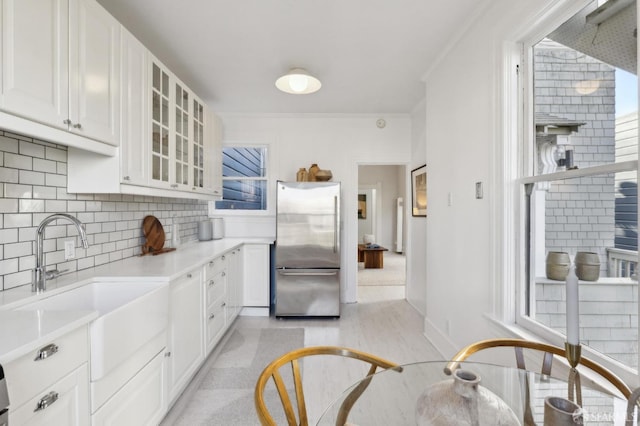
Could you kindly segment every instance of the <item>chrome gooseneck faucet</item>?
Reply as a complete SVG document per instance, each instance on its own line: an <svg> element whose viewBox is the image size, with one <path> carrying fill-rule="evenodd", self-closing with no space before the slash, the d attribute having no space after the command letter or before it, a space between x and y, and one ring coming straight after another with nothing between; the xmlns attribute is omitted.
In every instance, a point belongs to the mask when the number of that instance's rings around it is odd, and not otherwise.
<svg viewBox="0 0 640 426"><path fill-rule="evenodd" d="M36 232L36 265L34 271L32 283L32 291L39 292L46 290L46 280L62 274L56 270L56 271L47 272L44 263L43 241L44 237L44 232L47 225L53 221L60 219L68 220L75 225L81 238L82 244L86 250L89 246L87 240L85 231L82 224L78 219L71 215L62 213L47 216L39 225Z"/></svg>

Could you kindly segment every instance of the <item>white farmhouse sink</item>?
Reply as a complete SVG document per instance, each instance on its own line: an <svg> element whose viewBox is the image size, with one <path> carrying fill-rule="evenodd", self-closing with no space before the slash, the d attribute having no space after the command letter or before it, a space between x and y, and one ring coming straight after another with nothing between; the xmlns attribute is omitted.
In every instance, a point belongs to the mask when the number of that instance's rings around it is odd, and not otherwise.
<svg viewBox="0 0 640 426"><path fill-rule="evenodd" d="M169 288L168 283L148 282L94 282L52 296L18 308L22 310L66 311L98 311L99 317L90 324L91 366L91 381L97 381L132 355L147 342L165 330L168 325Z"/></svg>

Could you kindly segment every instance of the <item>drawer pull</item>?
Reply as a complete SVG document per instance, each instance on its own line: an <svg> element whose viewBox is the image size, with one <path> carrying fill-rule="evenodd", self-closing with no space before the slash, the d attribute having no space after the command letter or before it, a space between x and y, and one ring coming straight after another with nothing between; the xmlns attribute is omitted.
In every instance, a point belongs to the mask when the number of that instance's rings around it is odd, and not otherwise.
<svg viewBox="0 0 640 426"><path fill-rule="evenodd" d="M50 344L40 349L34 359L34 361L38 361L47 359L49 357L58 352L59 347L54 344Z"/></svg>
<svg viewBox="0 0 640 426"><path fill-rule="evenodd" d="M209 281L209 286L213 286L215 283L215 282L213 279Z"/></svg>
<svg viewBox="0 0 640 426"><path fill-rule="evenodd" d="M169 357L171 357L171 352L169 351L167 352L165 352L164 356L168 358Z"/></svg>
<svg viewBox="0 0 640 426"><path fill-rule="evenodd" d="M215 313L214 315L213 313L209 315L209 320L213 319L215 317Z"/></svg>
<svg viewBox="0 0 640 426"><path fill-rule="evenodd" d="M221 305L221 307L225 307L226 306L226 302L223 302Z"/></svg>
<svg viewBox="0 0 640 426"><path fill-rule="evenodd" d="M59 395L56 391L51 391L38 402L36 407L34 411L35 412L41 411L47 408L58 400Z"/></svg>

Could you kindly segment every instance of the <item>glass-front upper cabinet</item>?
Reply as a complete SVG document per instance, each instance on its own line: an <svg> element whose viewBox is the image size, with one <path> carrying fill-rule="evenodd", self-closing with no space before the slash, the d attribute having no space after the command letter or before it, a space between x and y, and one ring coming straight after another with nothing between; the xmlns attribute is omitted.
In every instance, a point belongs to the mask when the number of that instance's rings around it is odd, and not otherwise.
<svg viewBox="0 0 640 426"><path fill-rule="evenodd" d="M155 61L152 65L152 88L151 92L152 100L152 113L151 122L152 126L151 173L151 178L153 182L158 183L164 182L168 184L170 180L169 168L170 160L169 137L170 131L169 108L170 99L169 76Z"/></svg>
<svg viewBox="0 0 640 426"><path fill-rule="evenodd" d="M193 184L194 190L203 189L205 188L204 178L205 174L204 170L205 166L205 138L204 134L205 122L204 105L195 98L193 100L193 163Z"/></svg>
<svg viewBox="0 0 640 426"><path fill-rule="evenodd" d="M161 188L209 194L213 192L208 182L210 170L216 166L208 159L213 141L207 129L206 108L203 102L181 81L158 61L154 58L151 62L152 86L151 91L152 113L151 122L152 126L151 171L151 183Z"/></svg>
<svg viewBox="0 0 640 426"><path fill-rule="evenodd" d="M189 185L189 129L190 117L189 104L190 94L181 83L176 83L175 87L175 174L174 185Z"/></svg>

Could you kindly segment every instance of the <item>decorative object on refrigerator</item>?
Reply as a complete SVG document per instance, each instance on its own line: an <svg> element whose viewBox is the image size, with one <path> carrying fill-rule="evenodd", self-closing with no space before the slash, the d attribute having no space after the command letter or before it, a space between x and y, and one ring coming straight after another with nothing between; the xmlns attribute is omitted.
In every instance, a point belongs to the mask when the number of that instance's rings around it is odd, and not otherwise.
<svg viewBox="0 0 640 426"><path fill-rule="evenodd" d="M333 176L331 171L329 170L324 170L320 169L315 175L316 181L329 181L331 180Z"/></svg>
<svg viewBox="0 0 640 426"><path fill-rule="evenodd" d="M569 267L571 263L571 260L568 253L564 252L559 252L551 251L547 254L546 263L546 277L553 280L564 281L569 271Z"/></svg>
<svg viewBox="0 0 640 426"><path fill-rule="evenodd" d="M593 252L579 252L576 253L575 258L576 275L580 280L591 281L596 281L599 279L600 267L600 262L598 254Z"/></svg>
<svg viewBox="0 0 640 426"><path fill-rule="evenodd" d="M521 425L515 414L505 401L484 387L480 386L481 377L471 371L463 370L456 370L453 374L453 378L436 383L430 386L419 396L416 406L416 421L419 426L445 426L468 425L517 426Z"/></svg>
<svg viewBox="0 0 640 426"><path fill-rule="evenodd" d="M204 220L199 222L198 223L198 229L197 229L199 241L207 241L213 239L213 225L211 220Z"/></svg>
<svg viewBox="0 0 640 426"><path fill-rule="evenodd" d="M211 219L213 227L213 231L212 238L215 240L224 238L225 234L224 223L224 219L222 218L214 218L212 219Z"/></svg>
<svg viewBox="0 0 640 426"><path fill-rule="evenodd" d="M307 168L300 168L296 174L296 181L299 182L303 182L308 181L308 173L306 169Z"/></svg>
<svg viewBox="0 0 640 426"><path fill-rule="evenodd" d="M304 316L327 317L339 317L340 313L340 182L287 182L277 181L276 246L275 313L276 317L299 317Z"/></svg>
<svg viewBox="0 0 640 426"><path fill-rule="evenodd" d="M319 166L315 163L314 163L309 167L308 176L308 181L315 182L316 180L316 175L319 170L320 170Z"/></svg>

